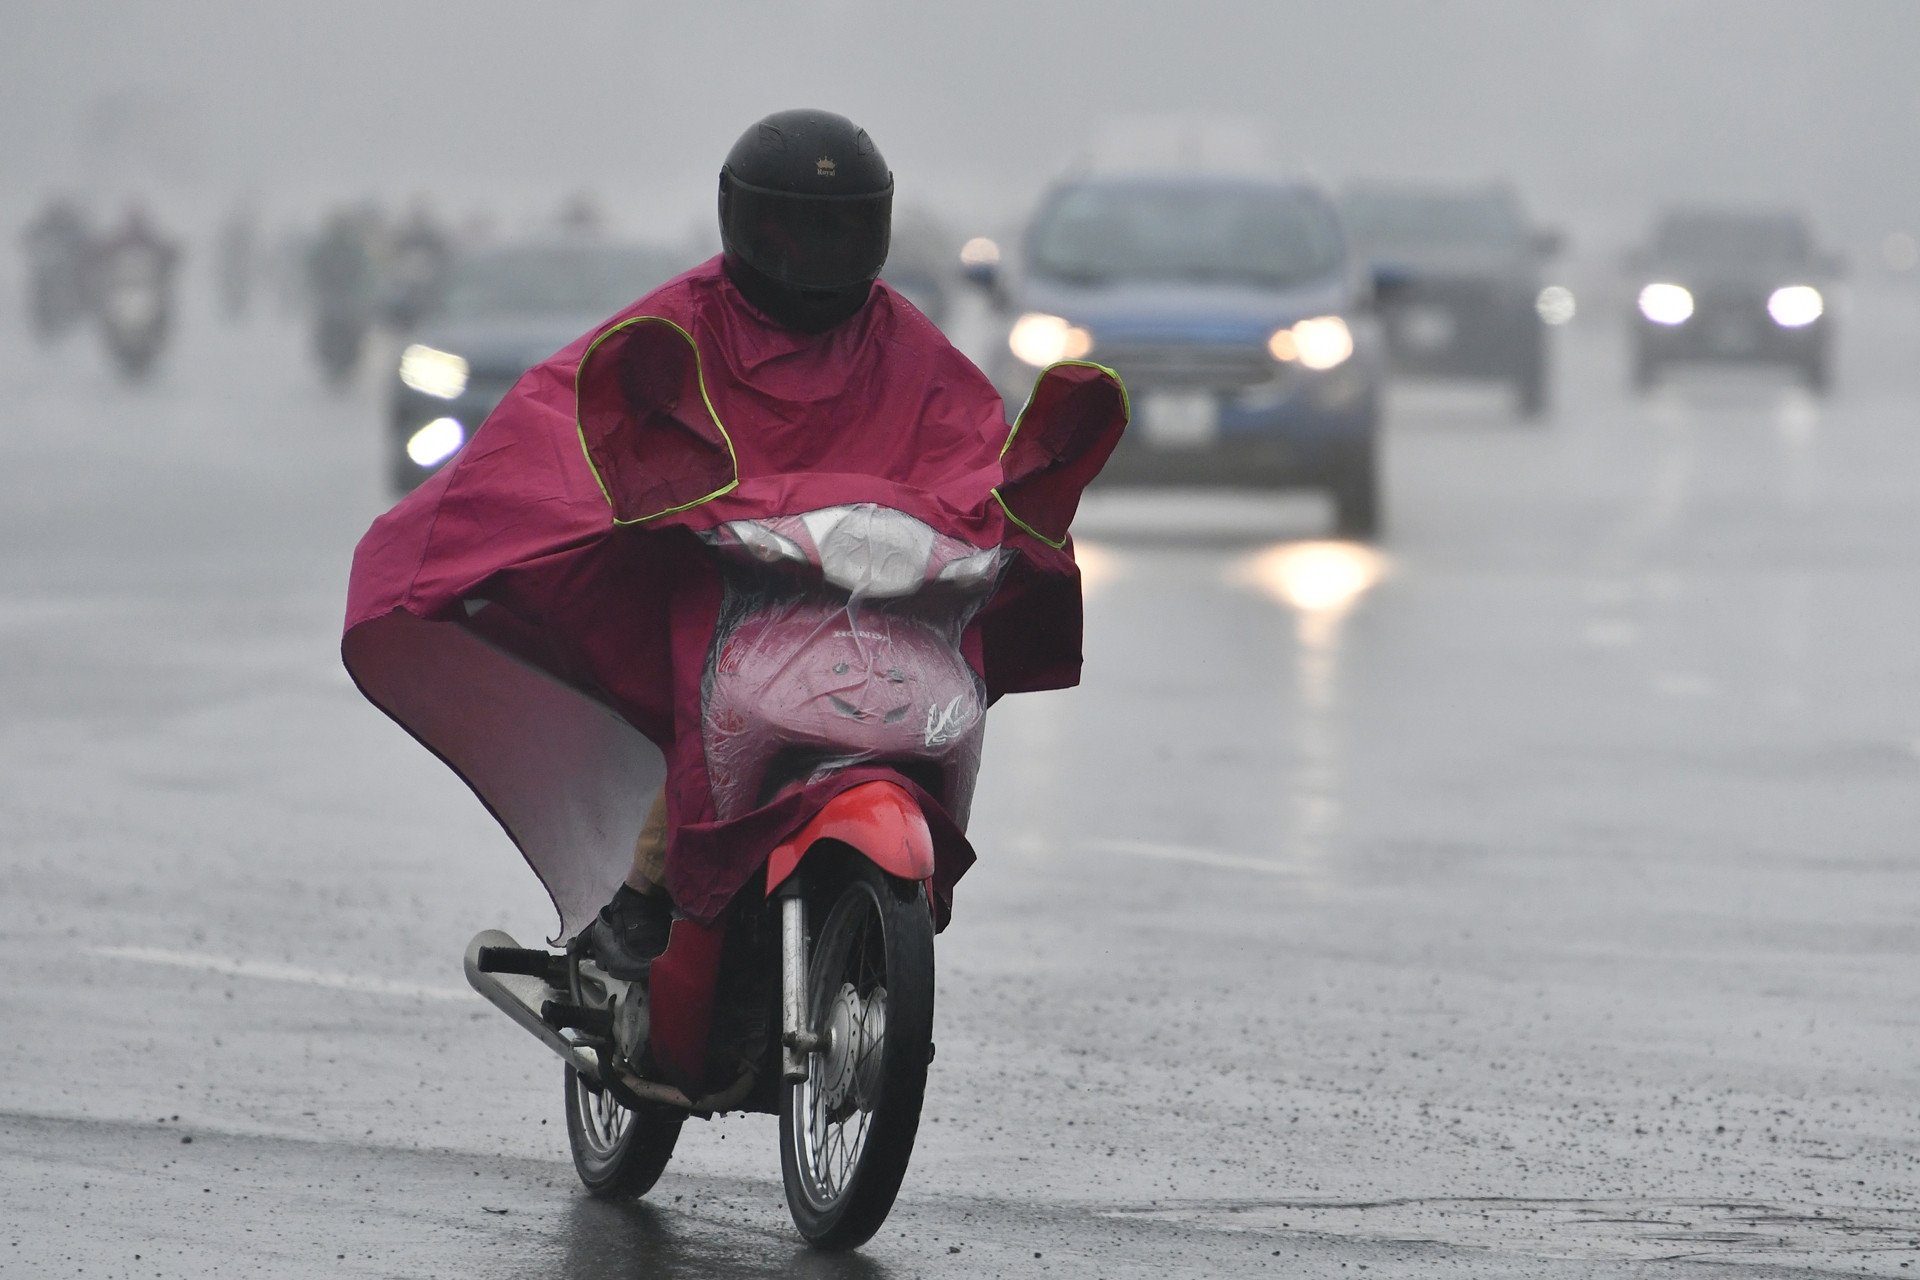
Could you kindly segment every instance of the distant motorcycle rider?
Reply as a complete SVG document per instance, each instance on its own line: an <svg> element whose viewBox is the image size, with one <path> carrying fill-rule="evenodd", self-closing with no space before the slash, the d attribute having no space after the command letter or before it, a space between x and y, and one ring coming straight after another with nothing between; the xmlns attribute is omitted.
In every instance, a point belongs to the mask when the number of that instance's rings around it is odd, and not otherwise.
<svg viewBox="0 0 1920 1280"><path fill-rule="evenodd" d="M372 240L376 229L372 212L343 208L332 213L308 251L306 266L313 317L316 352L327 380L336 386L346 383L357 366L367 331L373 321L377 303L377 267Z"/></svg>
<svg viewBox="0 0 1920 1280"><path fill-rule="evenodd" d="M124 374L135 379L147 374L170 330L174 296L174 275L181 255L177 244L164 236L143 204L131 203L118 229L96 241L89 266L90 288L94 307L110 351Z"/></svg>
<svg viewBox="0 0 1920 1280"><path fill-rule="evenodd" d="M407 332L433 312L439 305L453 257L453 244L424 199L416 201L406 220L396 228L387 246L383 271L383 309L385 322L398 332Z"/></svg>
<svg viewBox="0 0 1920 1280"><path fill-rule="evenodd" d="M41 342L50 342L78 322L89 307L88 269L92 246L88 221L75 200L56 195L26 228L23 237L30 277L29 308L33 329Z"/></svg>

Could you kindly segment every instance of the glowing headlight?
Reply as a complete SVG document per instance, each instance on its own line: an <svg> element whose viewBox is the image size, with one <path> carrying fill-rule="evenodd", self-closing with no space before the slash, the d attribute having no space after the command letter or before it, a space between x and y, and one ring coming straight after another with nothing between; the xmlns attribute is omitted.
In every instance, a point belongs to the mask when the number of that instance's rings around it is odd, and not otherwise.
<svg viewBox="0 0 1920 1280"><path fill-rule="evenodd" d="M469 363L460 356L421 344L413 344L404 349L400 357L399 376L405 385L428 396L444 399L455 399L466 389L469 375Z"/></svg>
<svg viewBox="0 0 1920 1280"><path fill-rule="evenodd" d="M1020 360L1035 367L1044 367L1062 360L1081 359L1092 352L1094 344L1092 335L1085 329L1073 325L1064 318L1043 313L1027 313L1019 318L1012 327L1008 341L1010 350Z"/></svg>
<svg viewBox="0 0 1920 1280"><path fill-rule="evenodd" d="M960 252L960 260L964 266L990 266L998 264L1002 254L997 243L988 237L974 237L963 245Z"/></svg>
<svg viewBox="0 0 1920 1280"><path fill-rule="evenodd" d="M1694 311L1693 295L1683 286L1671 283L1657 282L1646 285L1639 294L1638 305L1641 314L1651 322L1667 326L1679 325L1689 319Z"/></svg>
<svg viewBox="0 0 1920 1280"><path fill-rule="evenodd" d="M1322 371L1337 367L1353 354L1354 344L1351 330L1341 317L1329 315L1304 319L1287 328L1276 331L1269 339L1268 350L1275 359L1284 362L1298 362L1309 370Z"/></svg>
<svg viewBox="0 0 1920 1280"><path fill-rule="evenodd" d="M464 444L466 435L464 426L455 418L441 416L417 430L408 440L405 449L408 456L414 463L422 467L433 467L449 458Z"/></svg>
<svg viewBox="0 0 1920 1280"><path fill-rule="evenodd" d="M1558 285L1547 285L1536 296L1535 309L1541 320L1548 325L1557 326L1569 323L1576 315L1576 303L1574 294L1568 288Z"/></svg>
<svg viewBox="0 0 1920 1280"><path fill-rule="evenodd" d="M1788 328L1805 327L1821 317L1824 310L1824 299L1816 288L1802 284L1778 288L1770 295L1767 306L1769 314L1778 325Z"/></svg>

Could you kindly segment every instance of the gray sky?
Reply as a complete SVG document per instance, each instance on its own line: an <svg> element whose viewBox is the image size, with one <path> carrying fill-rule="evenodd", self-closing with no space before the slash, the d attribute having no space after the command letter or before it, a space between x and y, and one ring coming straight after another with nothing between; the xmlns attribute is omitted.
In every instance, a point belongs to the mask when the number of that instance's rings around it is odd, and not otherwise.
<svg viewBox="0 0 1920 1280"><path fill-rule="evenodd" d="M843 111L867 125L895 168L904 201L945 209L961 224L987 225L1019 209L1115 116L1169 111L1240 116L1267 128L1289 162L1326 176L1512 177L1546 218L1633 238L1660 196L1784 201L1809 207L1839 241L1920 224L1920 6L1899 0L1393 2L992 0L926 5L887 0L703 0L678 4L577 0L526 6L475 0L336 0L301 6L199 0L0 0L0 202L18 212L57 184L80 185L105 198L139 187L185 213L218 208L249 188L285 217L326 198L438 191L453 210L488 202L511 214L578 187L597 189L629 227L679 231L708 213L714 172L732 138L764 111L806 103Z"/></svg>

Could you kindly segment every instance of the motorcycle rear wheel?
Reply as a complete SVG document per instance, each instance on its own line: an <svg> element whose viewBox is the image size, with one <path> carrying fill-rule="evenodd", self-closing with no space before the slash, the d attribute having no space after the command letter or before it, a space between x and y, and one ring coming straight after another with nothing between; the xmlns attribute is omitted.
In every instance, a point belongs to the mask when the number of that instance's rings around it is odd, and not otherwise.
<svg viewBox="0 0 1920 1280"><path fill-rule="evenodd" d="M850 1249L867 1241L884 1222L904 1177L916 1135L931 1052L934 987L933 925L922 886L890 877L863 859L848 859L847 871L814 901L831 904L810 945L808 969L809 1011L822 1047L809 1056L809 1077L784 1089L780 1117L783 1178L792 1219L807 1242L818 1249Z"/></svg>
<svg viewBox="0 0 1920 1280"><path fill-rule="evenodd" d="M673 1153L685 1116L661 1108L638 1111L626 1107L607 1090L590 1088L571 1066L565 1070L565 1105L568 1136L577 1173L589 1192L599 1198L613 1200L635 1199L646 1194L658 1180Z"/></svg>

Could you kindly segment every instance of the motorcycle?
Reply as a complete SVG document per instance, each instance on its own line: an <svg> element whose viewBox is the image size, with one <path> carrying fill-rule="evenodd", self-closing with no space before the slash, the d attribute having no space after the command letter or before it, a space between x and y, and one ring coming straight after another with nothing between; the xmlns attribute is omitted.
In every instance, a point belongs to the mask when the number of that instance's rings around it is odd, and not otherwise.
<svg viewBox="0 0 1920 1280"><path fill-rule="evenodd" d="M524 946L498 929L476 934L464 955L469 984L564 1061L563 1107L574 1167L589 1193L612 1200L644 1195L664 1173L687 1119L734 1111L777 1114L785 1199L800 1236L817 1249L850 1249L868 1240L887 1218L909 1165L934 1052L936 835L928 814L964 829L975 786L987 700L973 624L1017 556L1009 546L974 546L878 501L731 521L697 533L723 588L719 622L699 684L704 755L716 813L722 821L791 797L824 796L710 925L676 918L665 950L642 982L613 978L574 942L563 951ZM1003 455L1007 479L991 496L1026 533L1013 503L1059 531L1046 545L1060 548L1080 488L1102 465L1124 422L1124 393L1108 371L1084 365L1080 384L1044 379L1050 402Z"/></svg>
<svg viewBox="0 0 1920 1280"><path fill-rule="evenodd" d="M777 1111L788 1203L803 1237L822 1248L851 1247L869 1238L885 1218L909 1164L933 1045L934 843L914 788L923 788L955 816L967 813L980 754L985 692L961 653L963 629L991 586L1007 553L946 538L910 515L870 503L760 521L734 521L705 536L725 575L729 600L704 685L708 772L722 819L764 803L822 771L864 766L891 773L841 791L770 855L763 881L710 928L680 919L646 983L616 980L575 947L563 955L524 947L494 930L474 938L465 963L471 984L564 1059L567 1130L580 1178L597 1195L641 1195L662 1173L687 1115L736 1110Z"/></svg>

